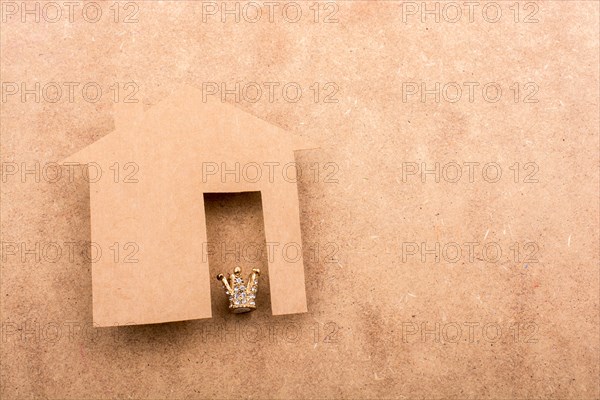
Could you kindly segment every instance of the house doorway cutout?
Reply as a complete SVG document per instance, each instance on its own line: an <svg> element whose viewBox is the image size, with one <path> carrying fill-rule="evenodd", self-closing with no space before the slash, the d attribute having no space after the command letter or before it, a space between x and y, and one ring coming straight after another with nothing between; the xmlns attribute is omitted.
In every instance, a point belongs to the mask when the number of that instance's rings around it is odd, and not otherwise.
<svg viewBox="0 0 600 400"><path fill-rule="evenodd" d="M203 244L202 256L208 260L211 282L212 313L214 317L228 314L228 301L223 292L222 284L215 279L216 275L220 273L228 276L236 266L242 267L242 273L244 280L254 267L261 270L259 295L257 299L257 311L270 312L270 299L268 269L268 259L264 223L261 192L257 191L236 193L204 193L204 203L206 219L207 243Z"/></svg>

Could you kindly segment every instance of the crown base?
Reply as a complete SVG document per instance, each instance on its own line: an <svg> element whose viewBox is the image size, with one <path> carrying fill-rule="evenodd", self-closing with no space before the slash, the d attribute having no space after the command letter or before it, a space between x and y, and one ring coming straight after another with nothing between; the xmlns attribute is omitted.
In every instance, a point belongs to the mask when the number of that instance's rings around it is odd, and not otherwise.
<svg viewBox="0 0 600 400"><path fill-rule="evenodd" d="M247 307L238 307L238 308L231 309L233 313L238 314L250 312L254 310L255 310L255 308Z"/></svg>
<svg viewBox="0 0 600 400"><path fill-rule="evenodd" d="M229 308L231 312L236 314L245 313L256 310L256 304L253 302L246 302L244 303L236 304L230 303Z"/></svg>

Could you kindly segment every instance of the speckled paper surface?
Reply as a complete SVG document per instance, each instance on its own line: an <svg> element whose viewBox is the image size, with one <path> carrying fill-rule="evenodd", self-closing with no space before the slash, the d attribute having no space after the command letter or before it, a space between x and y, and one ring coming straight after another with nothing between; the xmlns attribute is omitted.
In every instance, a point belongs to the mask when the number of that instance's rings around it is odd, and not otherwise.
<svg viewBox="0 0 600 400"><path fill-rule="evenodd" d="M0 2L0 69L2 85L0 156L2 163L0 305L2 328L0 378L1 398L374 398L599 399L599 225L598 3L594 1L484 2L288 2L260 3L168 1L106 2ZM247 315L230 316L219 282L211 281L212 319L117 328L93 328L91 269L97 257L135 257L128 242L90 244L90 203L87 179L60 162L114 130L117 104L138 100L147 110L183 86L196 88L292 133L318 142L320 149L296 153L308 314L271 316L268 285L261 288L257 311ZM246 267L266 268L266 248L261 200L255 193L206 197L210 275L231 270L235 256ZM137 176L134 165L101 165L102 177L120 185ZM295 175L279 164L272 173Z"/></svg>

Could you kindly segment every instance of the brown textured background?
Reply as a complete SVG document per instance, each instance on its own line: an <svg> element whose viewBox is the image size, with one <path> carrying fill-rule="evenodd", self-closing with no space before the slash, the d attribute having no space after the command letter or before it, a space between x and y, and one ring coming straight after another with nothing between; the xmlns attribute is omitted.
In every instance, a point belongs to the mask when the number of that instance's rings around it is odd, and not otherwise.
<svg viewBox="0 0 600 400"><path fill-rule="evenodd" d="M9 398L398 398L553 398L590 399L599 397L599 329L598 30L598 1L539 1L538 23L514 23L510 2L499 2L504 14L498 23L487 23L478 12L473 22L420 22L418 16L402 21L402 2L339 1L338 23L313 23L310 3L302 3L303 17L297 24L278 18L272 23L202 21L201 3L186 1L139 2L138 23L114 23L107 2L100 23L87 23L76 13L74 23L19 22L18 16L0 24L1 74L2 82L98 82L106 91L115 82L137 82L137 98L150 107L182 84L201 87L203 82L299 82L305 94L299 102L240 102L235 105L270 122L319 142L321 149L296 154L303 171L332 162L339 167L334 184L306 173L298 182L304 247L319 246L319 256L306 259L308 314L272 318L268 309L268 288L262 287L258 312L238 317L225 314L219 286L213 281L213 320L94 330L91 319L91 266L77 249L73 262L65 258L53 263L4 254L1 271L1 398ZM19 101L14 95L1 105L1 162L33 165L59 161L114 129L112 96L106 94L94 105L77 96L74 102ZM89 202L85 182L22 182L17 174L1 184L2 242L11 243L83 242L89 239ZM259 242L263 236L260 203L254 195L213 197L207 204L210 240L228 243ZM483 101L479 92L474 101L402 101L402 82L499 82L505 93L497 104ZM463 178L457 183L402 179L403 162L450 163L497 162L504 170L498 183ZM497 242L504 252L499 262L487 262L478 252L472 262L464 257L456 264L413 256L403 263L401 251L403 243ZM537 103L513 102L509 88L514 82L538 84ZM337 103L314 102L309 86L315 82L338 84ZM514 182L510 165L536 162L538 183ZM509 247L533 242L539 246L536 264L515 260ZM438 324L442 335L407 335L406 329L424 324L430 331ZM486 323L503 330L497 341L481 329ZM230 267L216 256L210 273ZM455 323L463 328L457 344L450 341ZM471 341L466 324L478 324ZM520 2L521 19L532 10ZM334 262L327 257L331 245L337 249Z"/></svg>

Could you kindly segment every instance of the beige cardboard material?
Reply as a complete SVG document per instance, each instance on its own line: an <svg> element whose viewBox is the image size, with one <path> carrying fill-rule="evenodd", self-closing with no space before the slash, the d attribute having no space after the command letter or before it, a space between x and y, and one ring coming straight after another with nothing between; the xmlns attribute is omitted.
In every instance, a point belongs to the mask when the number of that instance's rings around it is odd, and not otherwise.
<svg viewBox="0 0 600 400"><path fill-rule="evenodd" d="M187 88L144 112L139 104L124 104L116 114L116 130L69 158L67 162L88 163L93 162L103 166L118 164L132 169L136 176L118 184L109 178L90 183L91 241L100 244L126 246L138 262L132 263L130 257L101 257L93 266L93 318L95 326L109 326L156 323L211 317L210 277L206 250L207 239L203 193L219 193L260 191L262 196L266 242L282 245L288 243L301 244L298 196L294 172L294 150L310 148L309 144L260 119L219 101L208 102L197 89ZM268 262L272 311L275 315L307 312L302 254L292 259L277 251ZM268 173L275 166L287 166L285 174Z"/></svg>
<svg viewBox="0 0 600 400"><path fill-rule="evenodd" d="M129 2L78 2L72 24L65 2L39 2L38 11L53 15L55 3L62 7L62 20L52 23L29 13L25 24L18 13L0 25L1 81L25 83L29 89L52 82L80 82L70 103L66 85L57 104L16 94L0 105L0 160L17 164L21 170L0 184L0 240L32 250L39 243L40 263L29 253L23 262L19 248L0 262L0 306L3 334L0 344L0 399L300 399L598 399L600 367L599 186L599 1L525 1L457 2L453 1L378 1L297 2L303 10L300 22L288 22L281 13L288 2L262 6L262 18L257 24L219 12L203 21L203 9L210 1L138 1L137 23L121 22L135 11ZM89 189L86 180L47 182L29 173L24 183L20 171L62 160L116 130L114 114L128 89L115 105L114 82L135 82L140 91L135 95L151 114L182 82L201 88L203 82L261 84L264 96L255 104L228 94L227 103L291 132L318 142L320 150L294 153L303 173L298 185L303 247L316 250L304 256L308 313L273 316L268 305L269 284L261 286L259 310L246 315L230 316L216 273L227 271L231 259L209 258L213 318L171 323L94 329L92 325L92 268L77 246L73 260L65 243L90 241ZM264 242L260 196L249 194L204 196L209 242ZM402 244L461 244L463 257L456 264L418 253L403 261ZM454 103L429 95L424 103L419 93L403 101L404 82L435 88L456 81L463 89L461 101ZM460 182L418 174L403 179L403 163L442 167L454 161L463 167ZM287 102L279 89L271 103L264 82L300 83L304 96L296 103ZM81 88L90 80L101 85L104 95L96 104L82 99ZM336 103L324 103L324 90L316 100L310 86L337 83ZM495 82L503 88L502 100L492 104L481 97L483 85ZM53 241L62 245L63 257L57 262L44 261L42 248ZM503 168L499 183L483 180L482 167L494 161ZM502 259L494 264L482 258L483 245L496 243L502 247ZM102 20L91 24L80 15L85 3L92 17L96 3L102 7ZM527 82L538 84L537 103L523 103ZM538 244L537 263L524 265L529 241ZM529 161L538 165L537 183L524 183ZM4 4L33 9L38 2L8 0ZM471 262L464 243L480 242ZM220 11L236 9L235 2L217 1ZM479 163L471 183L466 161ZM456 4L463 10L460 21L451 23ZM473 103L466 82L478 82ZM520 103L514 103L516 82L520 82ZM120 23L115 23L113 10L120 5ZM498 22L490 22L499 7L503 14ZM238 5L252 17L254 6ZM268 273L267 259L255 263ZM519 162L519 183L511 166ZM288 17L294 17L294 4L289 2ZM325 165L340 166L334 175ZM105 166L104 180L114 173ZM104 243L103 256L113 256Z"/></svg>

